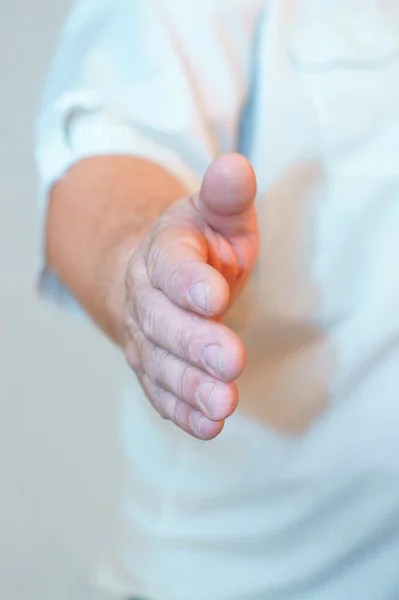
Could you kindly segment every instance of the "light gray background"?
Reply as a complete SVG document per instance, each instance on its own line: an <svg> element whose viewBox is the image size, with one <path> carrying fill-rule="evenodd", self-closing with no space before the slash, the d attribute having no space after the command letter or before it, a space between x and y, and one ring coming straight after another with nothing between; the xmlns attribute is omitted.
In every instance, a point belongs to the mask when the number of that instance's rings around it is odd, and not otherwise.
<svg viewBox="0 0 399 600"><path fill-rule="evenodd" d="M37 242L35 228L35 175L32 157L34 113L40 88L62 19L69 4L68 0L0 0L0 253L0 600L98 600L103 597L89 586L89 573L99 542L102 522L107 518L116 462L114 434L118 362L116 352L90 328L58 313L55 309L39 302L34 289L35 246Z"/></svg>

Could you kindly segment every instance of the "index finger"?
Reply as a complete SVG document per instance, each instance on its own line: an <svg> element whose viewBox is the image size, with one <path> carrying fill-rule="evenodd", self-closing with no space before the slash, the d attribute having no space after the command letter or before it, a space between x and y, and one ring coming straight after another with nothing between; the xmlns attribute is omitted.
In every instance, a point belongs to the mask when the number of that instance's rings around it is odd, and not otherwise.
<svg viewBox="0 0 399 600"><path fill-rule="evenodd" d="M154 242L149 248L147 255L147 271L150 283L155 288L163 292L174 304L191 312L210 317L222 315L226 310L230 300L230 289L227 281L217 270L207 264L207 243L200 231L190 227L186 231L182 228L166 231L158 235Z"/></svg>

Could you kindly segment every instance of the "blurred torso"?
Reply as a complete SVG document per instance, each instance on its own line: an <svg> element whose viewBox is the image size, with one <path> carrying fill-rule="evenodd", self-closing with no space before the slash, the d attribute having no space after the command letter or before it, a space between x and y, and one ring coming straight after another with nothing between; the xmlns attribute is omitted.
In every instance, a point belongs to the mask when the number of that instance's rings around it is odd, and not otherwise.
<svg viewBox="0 0 399 600"><path fill-rule="evenodd" d="M214 2L180 4L178 19L171 3L161 2L185 54L186 67L221 150L228 149L235 131L240 130L239 147L253 162L259 182L258 205L262 244L260 260L249 287L227 320L244 337L248 350L248 366L240 381L240 408L219 439L207 444L190 439L154 415L134 380L129 379L122 422L129 469L118 546L123 552L106 566L116 580L129 582L152 577L162 582L165 598L172 600L215 598L337 600L394 598L398 587L397 560L399 553L399 337L399 172L399 27L395 5L364 0L326 1ZM244 108L241 123L236 121L235 105L240 99ZM207 22L211 9L214 21L212 33ZM221 43L224 52L210 51ZM208 34L209 48L203 46Z"/></svg>

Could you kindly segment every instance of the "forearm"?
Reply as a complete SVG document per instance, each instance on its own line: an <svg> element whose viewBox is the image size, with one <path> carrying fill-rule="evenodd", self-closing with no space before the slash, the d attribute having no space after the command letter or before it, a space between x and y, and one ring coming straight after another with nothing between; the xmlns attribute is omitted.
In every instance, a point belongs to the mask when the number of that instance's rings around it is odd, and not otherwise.
<svg viewBox="0 0 399 600"><path fill-rule="evenodd" d="M172 203L185 194L185 190L175 178L158 166L140 159L124 156L106 156L87 159L80 162L53 188L48 212L46 250L48 268L58 276L65 286L69 289L98 326L115 342L122 343L123 333L123 312L125 292L125 276L127 264L132 253L156 218Z"/></svg>

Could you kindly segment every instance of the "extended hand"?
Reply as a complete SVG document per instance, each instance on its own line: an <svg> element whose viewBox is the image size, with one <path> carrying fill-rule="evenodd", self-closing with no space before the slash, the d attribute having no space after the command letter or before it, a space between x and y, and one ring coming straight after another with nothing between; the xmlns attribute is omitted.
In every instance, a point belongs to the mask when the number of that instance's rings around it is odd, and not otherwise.
<svg viewBox="0 0 399 600"><path fill-rule="evenodd" d="M245 350L240 338L217 320L241 292L247 281L258 255L259 239L255 207L256 185L255 175L248 161L240 155L232 154L222 156L212 164L205 177L199 196L178 201L161 216L131 258L126 279L126 324L127 338L125 348L127 360L137 375L150 401L162 417L170 420L190 434L201 439L212 439L222 431L225 419L233 413L238 404L238 394L235 382L245 366Z"/></svg>

